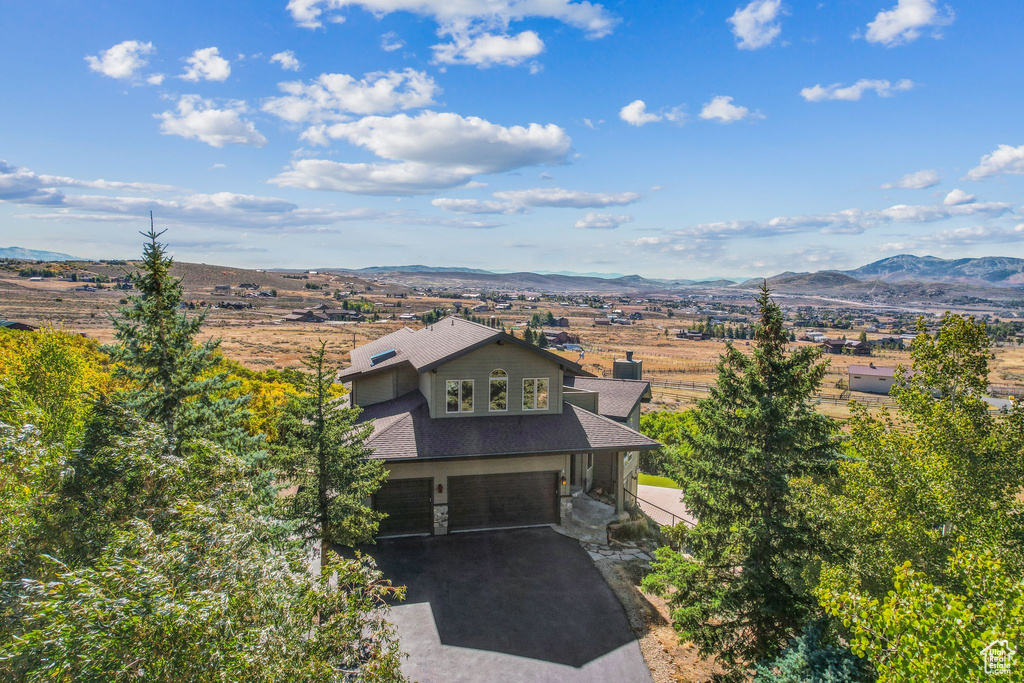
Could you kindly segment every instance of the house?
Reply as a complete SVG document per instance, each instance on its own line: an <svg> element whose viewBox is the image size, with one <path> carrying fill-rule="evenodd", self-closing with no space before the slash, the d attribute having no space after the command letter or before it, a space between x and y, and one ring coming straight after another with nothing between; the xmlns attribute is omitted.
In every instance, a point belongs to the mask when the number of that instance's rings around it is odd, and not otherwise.
<svg viewBox="0 0 1024 683"><path fill-rule="evenodd" d="M555 318L552 324L556 327L563 327L567 328L570 326L569 319L565 317L559 317Z"/></svg>
<svg viewBox="0 0 1024 683"><path fill-rule="evenodd" d="M547 330L543 330L543 333L549 344L556 345L561 345L571 342L571 337L566 331Z"/></svg>
<svg viewBox="0 0 1024 683"><path fill-rule="evenodd" d="M895 382L895 367L876 367L873 362L867 365L860 365L852 364L848 366L848 386L851 391L888 395L891 388Z"/></svg>
<svg viewBox="0 0 1024 683"><path fill-rule="evenodd" d="M214 293L219 294L230 294L232 290L231 285L214 285Z"/></svg>
<svg viewBox="0 0 1024 683"><path fill-rule="evenodd" d="M292 322L305 322L320 323L325 322L329 319L325 314L320 312L306 309L298 309L289 314L284 316L284 320Z"/></svg>
<svg viewBox="0 0 1024 683"><path fill-rule="evenodd" d="M644 318L643 314L640 312L633 312L628 315L629 320L643 320Z"/></svg>
<svg viewBox="0 0 1024 683"><path fill-rule="evenodd" d="M473 306L470 310L474 312L485 312L489 309L486 303L482 303Z"/></svg>
<svg viewBox="0 0 1024 683"><path fill-rule="evenodd" d="M495 310L510 310L513 306L509 303L499 303L495 305Z"/></svg>
<svg viewBox="0 0 1024 683"><path fill-rule="evenodd" d="M31 332L38 331L38 328L29 324L16 321L0 320L0 329L4 329L20 331L29 331Z"/></svg>
<svg viewBox="0 0 1024 683"><path fill-rule="evenodd" d="M611 320L607 318L595 318L593 324L596 326L608 326L611 324Z"/></svg>
<svg viewBox="0 0 1024 683"><path fill-rule="evenodd" d="M405 313L398 316L400 320L407 321L419 320L421 315L414 313Z"/></svg>
<svg viewBox="0 0 1024 683"><path fill-rule="evenodd" d="M597 487L613 497L620 511L635 492L639 452L659 447L658 443L638 433L639 405L649 394L649 382L596 378L576 364L494 328L452 316L418 330L405 328L353 349L351 366L339 373L339 381L351 384L350 402L362 408L361 420L372 420L373 430L366 443L372 458L383 460L389 476L370 504L388 516L380 525L381 535L438 534L473 529L567 523L572 517L572 494Z"/></svg>
<svg viewBox="0 0 1024 683"><path fill-rule="evenodd" d="M693 330L688 330L684 331L681 331L675 336L680 339L684 339L692 341L700 341L708 338L705 333Z"/></svg>
<svg viewBox="0 0 1024 683"><path fill-rule="evenodd" d="M863 356L870 355L872 348L870 344L856 340L836 339L826 339L821 342L823 351L830 354L850 353Z"/></svg>

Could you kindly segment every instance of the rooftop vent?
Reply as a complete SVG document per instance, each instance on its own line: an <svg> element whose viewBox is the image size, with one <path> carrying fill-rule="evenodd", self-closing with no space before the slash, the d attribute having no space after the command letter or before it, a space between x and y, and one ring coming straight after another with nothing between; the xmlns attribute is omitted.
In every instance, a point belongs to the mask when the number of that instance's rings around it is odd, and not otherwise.
<svg viewBox="0 0 1024 683"><path fill-rule="evenodd" d="M398 352L394 349L390 349L385 351L375 354L370 357L370 363L371 367L376 365L396 356Z"/></svg>

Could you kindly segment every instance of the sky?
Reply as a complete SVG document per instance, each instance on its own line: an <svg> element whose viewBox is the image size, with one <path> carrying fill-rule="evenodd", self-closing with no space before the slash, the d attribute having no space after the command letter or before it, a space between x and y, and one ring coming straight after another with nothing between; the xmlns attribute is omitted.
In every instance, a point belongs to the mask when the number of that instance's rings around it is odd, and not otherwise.
<svg viewBox="0 0 1024 683"><path fill-rule="evenodd" d="M0 82L0 245L52 250L89 258L126 258L139 254L150 211L176 259L233 266L311 268L417 264L511 270L623 273L666 278L738 277L856 267L893 254L1024 257L1024 40L1024 3L977 0L712 1L442 0L294 0L154 3L37 0L3 6L0 37L8 55Z"/></svg>

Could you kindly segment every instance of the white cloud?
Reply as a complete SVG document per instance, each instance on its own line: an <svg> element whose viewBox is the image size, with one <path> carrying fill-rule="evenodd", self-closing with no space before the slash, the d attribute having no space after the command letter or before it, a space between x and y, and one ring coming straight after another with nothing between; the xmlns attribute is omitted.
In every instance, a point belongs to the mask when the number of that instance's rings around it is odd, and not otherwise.
<svg viewBox="0 0 1024 683"><path fill-rule="evenodd" d="M980 244L1020 242L1024 243L1024 224L1020 224L1013 228L1005 228L994 226L979 226L959 228L939 231L916 239L919 245L933 245L945 248L954 248Z"/></svg>
<svg viewBox="0 0 1024 683"><path fill-rule="evenodd" d="M287 50L275 54L271 56L269 61L272 63L278 63L283 70L299 71L302 65L292 50Z"/></svg>
<svg viewBox="0 0 1024 683"><path fill-rule="evenodd" d="M504 172L527 166L563 163L571 148L571 141L563 129L553 124L504 127L477 117L465 117L452 113L438 113L427 110L414 117L402 114L390 117L370 116L351 122L310 128L302 136L315 144L325 144L333 140L343 140L368 150L392 163L341 163L317 159L306 159L293 162L293 166L270 181L285 186L380 195L405 195L431 193L469 184L476 175Z"/></svg>
<svg viewBox="0 0 1024 683"><path fill-rule="evenodd" d="M517 214L526 212L525 207L513 203L487 200L438 198L431 201L432 205L451 212L473 214Z"/></svg>
<svg viewBox="0 0 1024 683"><path fill-rule="evenodd" d="M938 8L936 0L898 0L897 5L888 10L880 11L872 22L868 23L865 37L869 42L878 43L891 47L911 42L917 39L925 29L931 29L932 38L942 38L941 28L952 23L955 15L951 8L947 6L941 12Z"/></svg>
<svg viewBox="0 0 1024 683"><path fill-rule="evenodd" d="M765 118L758 112L752 112L746 107L736 105L732 104L733 97L729 96L715 96L712 100L704 105L700 114L700 118L707 120L716 119L723 123L730 123L742 120L746 118Z"/></svg>
<svg viewBox="0 0 1024 683"><path fill-rule="evenodd" d="M854 101L860 100L864 92L873 91L880 97L891 97L897 92L907 91L913 88L914 84L910 79L902 79L893 84L888 80L862 79L849 86L844 86L839 83L823 86L819 84L801 89L800 94L806 101L815 102L827 100Z"/></svg>
<svg viewBox="0 0 1024 683"><path fill-rule="evenodd" d="M175 186L151 183L99 180L84 180L63 176L38 174L28 169L13 166L0 159L0 201L21 200L34 204L50 204L64 195L57 188L83 188L107 190L124 190L134 192L167 192L178 191Z"/></svg>
<svg viewBox="0 0 1024 683"><path fill-rule="evenodd" d="M424 72L411 69L400 71L376 72L367 74L359 80L348 74L326 73L308 83L297 81L279 83L278 87L286 95L267 99L261 107L264 111L294 123L344 120L347 114L363 115L384 113L428 106L434 103L434 97L441 91L435 81Z"/></svg>
<svg viewBox="0 0 1024 683"><path fill-rule="evenodd" d="M147 84L158 86L162 84L165 78L164 74L157 73L149 76L145 79Z"/></svg>
<svg viewBox="0 0 1024 683"><path fill-rule="evenodd" d="M633 126L641 126L653 122L661 121L663 116L656 114L647 112L645 101L638 99L626 105L619 111L619 118Z"/></svg>
<svg viewBox="0 0 1024 683"><path fill-rule="evenodd" d="M778 21L779 16L785 13L781 4L781 0L753 0L743 8L738 8L732 16L726 20L732 25L732 31L737 40L737 48L751 50L769 46L781 32L781 26Z"/></svg>
<svg viewBox="0 0 1024 683"><path fill-rule="evenodd" d="M633 242L635 246L651 247L669 251L692 251L707 248L708 244L738 238L769 238L785 235L814 232L829 234L859 234L879 226L900 223L928 223L968 216L998 217L1013 211L1010 203L986 202L955 205L896 205L883 209L866 210L854 208L831 213L776 217L765 221L733 220L698 224L667 232L662 236L642 238Z"/></svg>
<svg viewBox="0 0 1024 683"><path fill-rule="evenodd" d="M206 100L197 95L182 95L177 104L177 112L167 111L155 116L161 120L161 133L169 135L176 135L189 139L196 139L218 148L231 144L249 145L261 147L268 141L256 128L252 122L244 119L242 115L247 111L244 102L229 102L222 108L217 108L211 100Z"/></svg>
<svg viewBox="0 0 1024 683"><path fill-rule="evenodd" d="M382 223L409 224L449 228L480 229L499 227L498 223L457 218L440 218L409 211L385 211L363 208L340 210L301 207L282 198L224 192L185 194L173 186L134 182L86 181L59 176L44 175L0 161L0 202L45 209L46 213L15 213L19 219L132 223L141 223L147 219L149 210L153 210L161 224L244 229L270 229L289 232L325 231L335 226L351 223L378 225ZM66 194L58 189L67 187L179 193L169 197Z"/></svg>
<svg viewBox="0 0 1024 683"><path fill-rule="evenodd" d="M972 203L976 201L976 195L969 194L959 189L954 189L946 195L942 203L948 206L953 206Z"/></svg>
<svg viewBox="0 0 1024 683"><path fill-rule="evenodd" d="M181 78L188 81L196 82L202 80L223 82L229 77L231 70L229 62L219 55L218 47L209 47L195 50L192 55L186 59L187 67Z"/></svg>
<svg viewBox="0 0 1024 683"><path fill-rule="evenodd" d="M621 225L632 220L632 216L626 215L618 215L589 212L575 223L575 228L580 229L616 229Z"/></svg>
<svg viewBox="0 0 1024 683"><path fill-rule="evenodd" d="M609 14L602 5L588 1L556 0L460 0L456 2L449 0L289 0L287 7L296 23L303 27L314 28L322 26L323 20L338 17L337 12L352 7L358 7L379 16L402 11L430 17L440 25L439 33L448 34L454 31L469 31L474 26L505 28L510 22L531 18L553 19L587 32L589 37L598 38L609 34L619 20Z"/></svg>
<svg viewBox="0 0 1024 683"><path fill-rule="evenodd" d="M451 42L432 46L435 63L450 64L469 64L484 68L496 65L515 66L542 53L546 46L535 31L528 30L515 35L485 33L475 34L455 33Z"/></svg>
<svg viewBox="0 0 1024 683"><path fill-rule="evenodd" d="M405 46L405 41L400 38L395 32L390 31L382 35L381 40L381 49L387 52L390 52L398 50Z"/></svg>
<svg viewBox="0 0 1024 683"><path fill-rule="evenodd" d="M906 174L897 181L893 183L886 183L881 185L881 189L925 189L937 185L941 179L937 171L928 169Z"/></svg>
<svg viewBox="0 0 1024 683"><path fill-rule="evenodd" d="M156 50L151 42L143 42L135 40L128 40L117 44L95 56L90 55L85 57L90 69L109 77L124 80L135 79L140 69L146 66L148 62L146 56L153 54Z"/></svg>
<svg viewBox="0 0 1024 683"><path fill-rule="evenodd" d="M641 198L640 194L631 192L609 193L595 193L577 190L569 190L561 188L533 188L535 189L501 191L493 193L496 198L519 205L531 207L588 208L599 208L611 206L624 206L635 202Z"/></svg>
<svg viewBox="0 0 1024 683"><path fill-rule="evenodd" d="M501 126L478 117L464 117L454 113L439 113L427 110L415 116L400 114L389 117L370 116L354 121L318 128L308 137L342 140L366 149L385 159L415 162L462 170L469 174L502 172L526 166L562 163L571 149L571 140L562 128L553 124L544 125L532 123L527 126Z"/></svg>
<svg viewBox="0 0 1024 683"><path fill-rule="evenodd" d="M978 166L971 169L967 175L968 179L978 181L1001 173L1019 175L1024 173L1024 145L1016 147L1000 143L996 150L982 157Z"/></svg>

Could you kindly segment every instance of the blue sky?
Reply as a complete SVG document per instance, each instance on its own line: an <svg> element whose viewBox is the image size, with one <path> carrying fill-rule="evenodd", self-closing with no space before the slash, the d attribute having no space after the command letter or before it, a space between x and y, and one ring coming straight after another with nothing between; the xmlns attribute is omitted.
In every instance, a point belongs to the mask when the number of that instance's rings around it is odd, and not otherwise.
<svg viewBox="0 0 1024 683"><path fill-rule="evenodd" d="M10 57L0 76L0 244L55 250L93 258L134 256L151 209L178 259L239 266L334 267L417 263L504 269L596 271L685 278L854 267L898 252L947 256L1024 255L1024 132L1021 121L1024 5L1018 3L911 0L590 3L567 0L307 0L210 3L36 2L6 5L0 35Z"/></svg>

